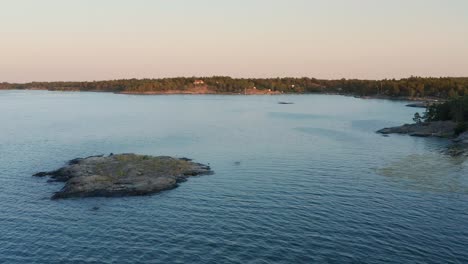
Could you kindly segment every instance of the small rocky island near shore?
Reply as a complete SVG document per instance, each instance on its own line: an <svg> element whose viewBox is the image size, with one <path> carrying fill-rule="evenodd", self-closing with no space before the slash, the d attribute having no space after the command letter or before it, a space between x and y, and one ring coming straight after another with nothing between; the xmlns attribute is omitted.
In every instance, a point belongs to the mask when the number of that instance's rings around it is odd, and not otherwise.
<svg viewBox="0 0 468 264"><path fill-rule="evenodd" d="M407 134L411 136L424 137L440 137L447 138L452 140L453 144L449 145L447 149L442 152L451 156L468 156L468 131L457 135L454 131L456 131L456 127L460 125L455 122L451 121L434 121L430 122L426 122L411 124L405 124L401 126L386 128L382 129L376 132L385 135L383 136L388 136L388 134Z"/></svg>
<svg viewBox="0 0 468 264"><path fill-rule="evenodd" d="M432 137L430 136L439 137L453 137L456 126L457 128L457 123L450 121L435 121L431 122L423 122L411 124L405 124L401 126L385 128L377 131L377 133L386 134L407 134L411 136L426 137Z"/></svg>
<svg viewBox="0 0 468 264"><path fill-rule="evenodd" d="M416 122L412 124L405 124L401 126L384 128L376 132L386 135L391 134L407 134L411 136L426 137L439 137L451 139L454 144L449 146L447 153L453 156L468 155L468 95L461 97L455 97L447 101L428 104L426 110L422 116L418 113L415 113L413 120Z"/></svg>
<svg viewBox="0 0 468 264"><path fill-rule="evenodd" d="M124 196L147 195L174 188L178 186L178 183L186 181L188 177L200 175L212 174L213 172L209 166L193 162L189 159L185 158L174 158L165 156L153 157L153 156L130 154L111 154L108 156L93 156L85 158L80 158L69 161L67 165L57 170L48 172L40 172L33 175L40 177L48 176L54 181L65 182L65 186L53 195L52 199L79 197L107 197Z"/></svg>

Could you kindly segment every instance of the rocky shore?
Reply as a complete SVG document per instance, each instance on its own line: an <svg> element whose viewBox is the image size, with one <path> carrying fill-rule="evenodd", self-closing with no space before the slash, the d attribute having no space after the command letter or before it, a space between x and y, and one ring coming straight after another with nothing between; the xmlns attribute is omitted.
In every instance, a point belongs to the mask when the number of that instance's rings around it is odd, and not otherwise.
<svg viewBox="0 0 468 264"><path fill-rule="evenodd" d="M186 181L188 177L200 175L212 174L213 172L209 166L193 162L190 159L184 158L179 159L165 156L153 157L153 156L130 154L111 154L108 156L93 156L85 158L79 158L69 161L67 165L55 171L37 173L33 176L42 177L48 176L54 181L65 182L65 186L53 195L52 199L79 197L109 197L124 196L147 195L170 189L177 187L180 182Z"/></svg>
<svg viewBox="0 0 468 264"><path fill-rule="evenodd" d="M435 121L433 122L426 122L411 124L405 124L401 126L385 128L377 131L377 133L386 134L407 134L411 136L426 137L444 137L449 138L454 136L454 131L458 123L451 121Z"/></svg>
<svg viewBox="0 0 468 264"><path fill-rule="evenodd" d="M414 124L406 124L401 126L386 128L382 129L376 132L385 135L383 136L388 136L388 134L407 134L411 136L424 137L440 137L450 139L453 143L448 146L446 150L443 151L445 154L456 157L461 156L468 156L468 131L456 136L454 132L457 123L450 121L436 121L432 122L426 122Z"/></svg>
<svg viewBox="0 0 468 264"><path fill-rule="evenodd" d="M427 99L422 99L419 101L414 102L406 105L407 107L420 108L427 108L433 105L441 104L445 102L446 100L441 99L425 98Z"/></svg>
<svg viewBox="0 0 468 264"><path fill-rule="evenodd" d="M468 145L468 131L466 132L465 132L461 134L454 139L452 140L456 143L459 143Z"/></svg>
<svg viewBox="0 0 468 264"><path fill-rule="evenodd" d="M426 108L431 104L427 102L417 102L415 103L411 103L406 105L407 107L420 108Z"/></svg>

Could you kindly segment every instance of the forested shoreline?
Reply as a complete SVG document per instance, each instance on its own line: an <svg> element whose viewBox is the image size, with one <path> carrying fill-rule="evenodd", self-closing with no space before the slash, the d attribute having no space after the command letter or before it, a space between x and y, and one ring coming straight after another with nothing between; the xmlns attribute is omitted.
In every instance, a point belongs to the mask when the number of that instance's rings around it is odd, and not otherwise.
<svg viewBox="0 0 468 264"><path fill-rule="evenodd" d="M313 93L331 93L361 96L402 97L411 98L447 98L468 95L468 77L462 77L458 78L452 77L430 78L414 77L399 79L369 80L348 79L328 80L308 78L243 78L216 77L191 77L148 79L127 79L103 81L73 82L33 82L20 84L16 83L0 83L0 89L34 89L58 91L91 91L125 93L174 93L195 90L202 87L215 94L242 94L248 89L254 89L260 91L268 91L278 93L294 94Z"/></svg>

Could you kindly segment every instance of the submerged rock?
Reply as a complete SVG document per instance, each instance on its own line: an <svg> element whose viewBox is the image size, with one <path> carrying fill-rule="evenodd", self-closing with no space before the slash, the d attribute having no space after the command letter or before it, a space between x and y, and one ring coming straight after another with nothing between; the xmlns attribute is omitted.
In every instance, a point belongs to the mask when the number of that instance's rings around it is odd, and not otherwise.
<svg viewBox="0 0 468 264"><path fill-rule="evenodd" d="M467 153L468 145L464 144L453 144L446 149L441 152L443 154L448 155L452 157L456 157L467 156Z"/></svg>
<svg viewBox="0 0 468 264"><path fill-rule="evenodd" d="M130 154L114 154L109 156L93 156L86 158L81 158L70 160L66 166L54 171L48 172L40 172L33 175L40 177L49 176L56 181L65 182L65 186L58 192L53 195L52 199L76 197L106 197L123 196L146 195L155 193L177 187L179 183L185 181L188 177L200 175L213 174L209 166L193 162L189 159L185 158L180 159L165 156L153 157L153 156Z"/></svg>
<svg viewBox="0 0 468 264"><path fill-rule="evenodd" d="M411 136L426 137L432 137L430 136L439 137L450 137L454 136L454 130L457 125L454 121L435 121L433 122L427 122L412 124L405 124L401 126L386 128L377 131L377 133L386 134L407 134Z"/></svg>

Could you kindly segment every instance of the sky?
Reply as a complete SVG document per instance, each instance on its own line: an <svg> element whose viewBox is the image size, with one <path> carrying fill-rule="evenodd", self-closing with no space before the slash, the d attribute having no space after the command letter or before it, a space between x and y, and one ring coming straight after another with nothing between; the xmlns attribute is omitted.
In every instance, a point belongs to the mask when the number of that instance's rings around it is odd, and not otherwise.
<svg viewBox="0 0 468 264"><path fill-rule="evenodd" d="M130 78L154 78L184 76L212 76L217 75L248 78L255 77L312 77L324 79L351 78L369 79L400 78L412 76L468 76L468 1L464 0L39 0L0 0L0 82L59 81L85 81Z"/></svg>

